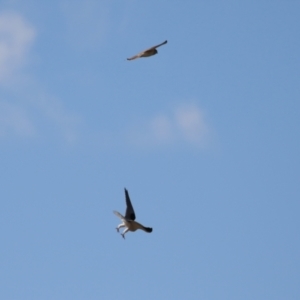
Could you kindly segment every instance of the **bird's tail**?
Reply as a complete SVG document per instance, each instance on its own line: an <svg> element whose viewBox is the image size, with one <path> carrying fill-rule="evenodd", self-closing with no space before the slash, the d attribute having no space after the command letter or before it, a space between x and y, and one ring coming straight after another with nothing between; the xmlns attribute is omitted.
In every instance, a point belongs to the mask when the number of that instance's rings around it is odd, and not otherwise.
<svg viewBox="0 0 300 300"><path fill-rule="evenodd" d="M150 233L154 230L153 229L148 227L144 227L144 230L149 233Z"/></svg>

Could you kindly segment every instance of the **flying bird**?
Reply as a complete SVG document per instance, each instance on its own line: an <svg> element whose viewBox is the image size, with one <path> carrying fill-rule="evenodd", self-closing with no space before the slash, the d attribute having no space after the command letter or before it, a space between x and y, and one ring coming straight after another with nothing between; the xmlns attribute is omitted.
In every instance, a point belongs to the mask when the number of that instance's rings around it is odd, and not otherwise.
<svg viewBox="0 0 300 300"><path fill-rule="evenodd" d="M155 49L167 43L167 40L162 43L158 45L152 47L146 50L145 50L138 54L130 58L127 58L127 60L132 60L143 57L148 57L156 54L159 52Z"/></svg>
<svg viewBox="0 0 300 300"><path fill-rule="evenodd" d="M125 187L125 191L126 205L127 205L126 210L125 217L117 211L113 211L115 215L119 217L122 221L122 223L116 228L118 233L120 228L125 227L124 231L121 234L124 239L125 239L125 234L129 231L133 231L133 232L139 229L143 230L146 232L151 233L153 228L145 227L141 224L135 221L136 216L132 205L130 199L127 189Z"/></svg>

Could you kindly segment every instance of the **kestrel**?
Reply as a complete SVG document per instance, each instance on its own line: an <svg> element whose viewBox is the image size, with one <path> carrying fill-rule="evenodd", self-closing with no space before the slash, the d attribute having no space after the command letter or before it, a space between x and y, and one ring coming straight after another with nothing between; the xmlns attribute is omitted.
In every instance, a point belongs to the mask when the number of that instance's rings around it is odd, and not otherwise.
<svg viewBox="0 0 300 300"><path fill-rule="evenodd" d="M162 43L158 45L152 47L146 50L145 50L138 54L130 58L127 58L127 60L132 60L143 57L148 57L156 54L159 52L155 49L167 43L167 40Z"/></svg>
<svg viewBox="0 0 300 300"><path fill-rule="evenodd" d="M136 216L132 205L129 196L127 189L125 188L126 205L127 205L125 216L125 217L118 212L117 211L113 211L115 215L119 217L122 221L122 223L116 228L118 233L121 227L125 227L125 228L121 235L125 240L125 236L126 232L131 231L135 231L139 229L143 230L146 232L150 233L152 232L152 228L146 227L135 221Z"/></svg>

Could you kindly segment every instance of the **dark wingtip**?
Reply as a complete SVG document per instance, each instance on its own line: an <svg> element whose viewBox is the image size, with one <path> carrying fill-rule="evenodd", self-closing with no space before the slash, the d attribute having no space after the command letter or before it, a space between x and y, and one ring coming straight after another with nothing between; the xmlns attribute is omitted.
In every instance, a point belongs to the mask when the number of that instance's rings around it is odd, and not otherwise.
<svg viewBox="0 0 300 300"><path fill-rule="evenodd" d="M145 228L146 232L150 233L154 230L152 228Z"/></svg>

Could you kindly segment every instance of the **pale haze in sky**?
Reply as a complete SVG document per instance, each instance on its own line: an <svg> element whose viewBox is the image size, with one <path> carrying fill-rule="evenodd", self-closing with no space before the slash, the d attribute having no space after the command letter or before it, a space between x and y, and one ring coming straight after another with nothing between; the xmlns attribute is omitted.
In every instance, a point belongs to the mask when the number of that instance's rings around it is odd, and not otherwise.
<svg viewBox="0 0 300 300"><path fill-rule="evenodd" d="M300 1L146 1L128 0L116 1L76 0L42 1L0 0L0 165L1 169L0 210L0 299L7 300L127 299L284 300L300 299L300 154ZM128 232L124 241L115 228L120 222L112 211L126 212L124 188L128 189L138 222L153 228L153 233ZM130 61L126 58L166 40L167 44L158 48L158 55Z"/></svg>

